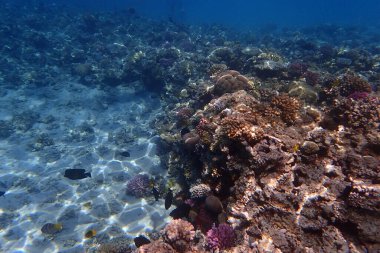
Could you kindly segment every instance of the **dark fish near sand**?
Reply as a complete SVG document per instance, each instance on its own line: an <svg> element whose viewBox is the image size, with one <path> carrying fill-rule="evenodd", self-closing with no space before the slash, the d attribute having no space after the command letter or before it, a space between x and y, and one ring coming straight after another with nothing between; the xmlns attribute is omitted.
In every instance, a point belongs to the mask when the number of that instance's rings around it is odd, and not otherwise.
<svg viewBox="0 0 380 253"><path fill-rule="evenodd" d="M179 219L185 217L187 218L189 215L190 209L191 211L191 206L189 204L183 203L176 208L172 211L171 211L169 215L173 218L175 219Z"/></svg>
<svg viewBox="0 0 380 253"><path fill-rule="evenodd" d="M73 180L83 179L87 177L91 177L91 174L85 172L85 169L66 169L65 172L64 177L66 177Z"/></svg>
<svg viewBox="0 0 380 253"><path fill-rule="evenodd" d="M152 190L152 192L155 198L155 201L158 201L159 199L159 191L155 188L157 187L153 187Z"/></svg>
<svg viewBox="0 0 380 253"><path fill-rule="evenodd" d="M6 192L4 191L0 191L0 197L5 195Z"/></svg>
<svg viewBox="0 0 380 253"><path fill-rule="evenodd" d="M121 151L119 154L124 157L130 157L130 153L127 151Z"/></svg>
<svg viewBox="0 0 380 253"><path fill-rule="evenodd" d="M171 189L169 189L168 192L165 197L165 209L168 210L172 204L173 200L173 193Z"/></svg>
<svg viewBox="0 0 380 253"><path fill-rule="evenodd" d="M139 236L134 238L134 242L136 247L138 248L143 245L151 243L150 242L150 240L149 239L142 235Z"/></svg>
<svg viewBox="0 0 380 253"><path fill-rule="evenodd" d="M61 231L63 227L62 228L62 224L58 223L47 223L41 228L41 232L45 234L49 234L51 235L57 233Z"/></svg>
<svg viewBox="0 0 380 253"><path fill-rule="evenodd" d="M90 229L92 230L88 230L85 234L85 238L88 239L95 237L97 233L95 229Z"/></svg>

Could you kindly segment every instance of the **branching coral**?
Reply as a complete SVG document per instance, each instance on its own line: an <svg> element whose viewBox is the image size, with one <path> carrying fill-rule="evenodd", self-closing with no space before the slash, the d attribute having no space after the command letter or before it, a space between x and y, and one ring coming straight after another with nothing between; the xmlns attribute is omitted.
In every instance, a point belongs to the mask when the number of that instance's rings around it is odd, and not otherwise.
<svg viewBox="0 0 380 253"><path fill-rule="evenodd" d="M241 143L247 143L253 145L263 138L264 132L261 128L250 123L243 118L236 115L232 115L225 118L221 121L221 127L218 133L228 138L227 139Z"/></svg>
<svg viewBox="0 0 380 253"><path fill-rule="evenodd" d="M220 250L227 249L235 245L236 237L234 230L230 225L226 224L220 224L217 228L215 225L207 233L207 246L209 249L214 251L219 249Z"/></svg>
<svg viewBox="0 0 380 253"><path fill-rule="evenodd" d="M148 194L150 187L150 180L148 175L144 174L138 174L128 181L127 186L127 194L130 194L136 197L142 197Z"/></svg>
<svg viewBox="0 0 380 253"><path fill-rule="evenodd" d="M340 90L340 94L343 96L348 96L353 93L356 92L366 92L371 93L372 89L369 83L365 80L358 76L351 73L346 73L340 80L340 86L339 84Z"/></svg>
<svg viewBox="0 0 380 253"><path fill-rule="evenodd" d="M335 119L337 123L353 128L358 129L366 129L374 126L379 125L380 115L380 102L378 98L369 98L358 100L347 98L340 100L335 100L333 107L327 112L331 117Z"/></svg>
<svg viewBox="0 0 380 253"><path fill-rule="evenodd" d="M284 94L277 96L272 99L271 104L272 108L280 110L278 112L280 115L283 121L288 124L294 124L298 116L300 108L301 108L300 102L296 99L288 96L289 95Z"/></svg>

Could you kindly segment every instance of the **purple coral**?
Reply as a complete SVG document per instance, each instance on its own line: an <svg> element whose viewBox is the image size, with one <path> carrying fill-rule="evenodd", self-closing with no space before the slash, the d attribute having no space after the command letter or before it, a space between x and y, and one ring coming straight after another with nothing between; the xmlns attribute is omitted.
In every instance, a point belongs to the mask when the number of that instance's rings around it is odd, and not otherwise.
<svg viewBox="0 0 380 253"><path fill-rule="evenodd" d="M214 225L207 233L207 246L209 249L214 251L218 249L226 249L234 246L236 239L235 231L234 230L230 225L226 224L220 224L217 228L214 223Z"/></svg>
<svg viewBox="0 0 380 253"><path fill-rule="evenodd" d="M128 181L127 186L127 194L129 194L137 197L141 197L145 196L149 193L150 185L150 180L148 175L144 174L138 174Z"/></svg>
<svg viewBox="0 0 380 253"><path fill-rule="evenodd" d="M355 92L351 93L348 97L349 98L351 98L355 100L362 100L368 98L369 94L368 92Z"/></svg>

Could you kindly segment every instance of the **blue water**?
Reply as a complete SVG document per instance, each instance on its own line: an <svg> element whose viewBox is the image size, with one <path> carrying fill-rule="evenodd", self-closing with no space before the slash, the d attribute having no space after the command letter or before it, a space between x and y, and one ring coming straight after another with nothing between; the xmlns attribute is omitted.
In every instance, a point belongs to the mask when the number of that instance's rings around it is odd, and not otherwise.
<svg viewBox="0 0 380 253"><path fill-rule="evenodd" d="M250 28L257 25L274 24L281 26L304 26L324 23L356 25L380 25L380 1L374 0L361 1L353 0L276 0L262 1L254 0L250 1L246 0L237 0L233 1L225 0L123 0L104 1L102 0L68 1L62 0L55 3L64 3L69 6L83 10L95 10L99 11L110 10L119 10L125 8L133 7L142 15L159 19L164 19L171 16L182 22L189 24L209 23L210 24L215 23L232 26L239 28Z"/></svg>

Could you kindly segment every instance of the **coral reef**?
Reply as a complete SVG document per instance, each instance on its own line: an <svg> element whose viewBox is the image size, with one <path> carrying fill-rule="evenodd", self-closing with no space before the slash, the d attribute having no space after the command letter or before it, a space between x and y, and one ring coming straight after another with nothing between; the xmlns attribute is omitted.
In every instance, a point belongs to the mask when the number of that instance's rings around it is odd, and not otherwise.
<svg viewBox="0 0 380 253"><path fill-rule="evenodd" d="M195 201L187 218L207 236L206 241L209 250L214 251L229 248L238 252L243 251L295 252L304 249L325 252L343 252L351 249L358 252L377 249L380 243L376 236L378 232L377 225L370 227L369 223L376 224L380 221L375 218L379 211L375 207L379 178L379 154L378 150L379 104L378 96L368 89L368 83L351 75L346 74L331 79L346 81L336 83L333 103L317 104L318 96L325 100L326 89L308 86L302 81L294 81L293 86L283 87L279 95L271 88L260 89L260 96L244 89L210 98L205 105L194 104L194 113L188 120L186 139L196 136L191 155L180 150L186 146L178 145L179 149L169 149L170 156L184 162L180 169L175 163L168 163L169 169L180 173L189 169L193 172L186 177L192 186L183 188ZM301 93L284 93L300 82L314 94L312 100ZM219 229L227 228L221 234L234 234L234 240L224 239L221 246L217 238ZM194 197L205 184L212 190L206 199ZM314 103L312 107L304 105L302 100ZM292 78L301 78L306 72L301 72ZM240 245L226 242L238 240Z"/></svg>
<svg viewBox="0 0 380 253"><path fill-rule="evenodd" d="M380 181L379 92L380 75L378 33L377 28L365 29L327 24L303 28L281 29L266 28L243 32L217 25L191 26L147 19L130 11L80 14L55 4L43 11L30 1L12 8L7 3L0 10L0 34L2 45L0 49L0 82L5 88L0 91L1 97L9 97L14 93L18 96L6 102L16 108L12 114L3 109L0 124L0 137L4 144L17 140L18 136L34 136L29 147L35 153L47 151L42 160L57 166L66 162L56 162L62 157L72 157L68 142L82 146L103 140L101 124L110 132L95 154L83 150L78 162L88 160L89 167L95 166L96 160L104 167L115 167L118 171L112 173L112 178L125 185L127 194L142 198L151 194L151 177L143 173L131 178L122 168L129 165L127 149L142 136L155 140L162 165L167 168L174 190L173 205L180 217L167 225L160 238L139 248L136 252L205 252L209 251L252 252L378 252L380 248L380 234L379 185ZM84 90L100 94L94 111L117 112L112 126L95 120L96 116L90 115L83 121L77 120L74 127L67 130L62 146L57 135L63 124L36 112L43 98L67 92L65 85L72 86L77 94ZM134 130L129 124L140 123L139 115L110 108L119 101L145 96L146 89L150 91L148 100L160 101L162 107L156 118L147 124L156 130ZM131 252L130 240L116 238L100 245L97 252ZM94 206L110 206L98 212L102 224L108 224L104 213L119 214L123 208L108 202ZM26 109L19 106L28 96L43 87L49 92L34 94L37 100ZM64 102L81 111L84 102L81 98ZM11 226L8 213L18 213L8 209L2 217L4 230ZM25 164L30 157L19 159L18 151L5 150L4 155L13 156ZM91 182L107 184L107 173L100 173ZM139 105L131 109L145 114L150 108ZM27 189L30 195L43 190L33 187ZM157 183L161 196L166 187ZM18 194L18 190L12 191L4 199ZM4 238L11 237L13 230L9 230ZM79 190L86 188L93 189L87 185L80 185ZM128 220L126 212L118 216ZM145 166L144 158L136 160ZM16 183L25 186L25 179Z"/></svg>

